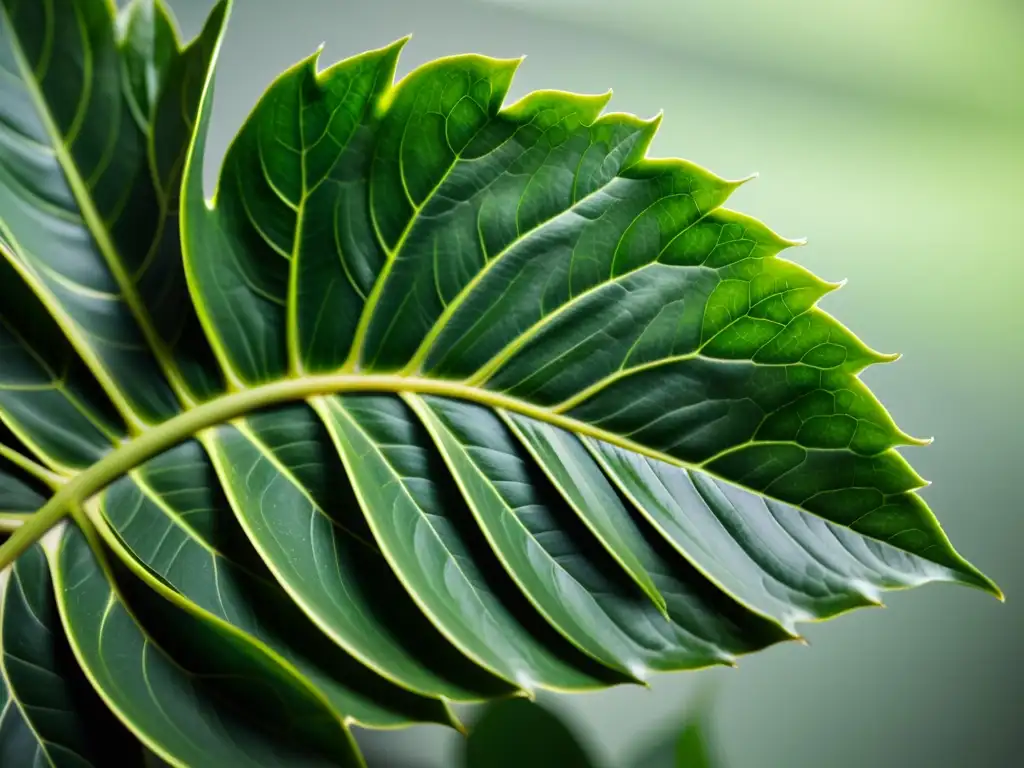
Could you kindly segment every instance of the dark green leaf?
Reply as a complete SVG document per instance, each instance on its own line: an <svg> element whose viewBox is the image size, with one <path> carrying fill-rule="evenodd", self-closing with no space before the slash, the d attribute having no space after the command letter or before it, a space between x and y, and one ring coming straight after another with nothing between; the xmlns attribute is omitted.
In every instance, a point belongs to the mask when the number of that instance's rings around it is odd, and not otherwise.
<svg viewBox="0 0 1024 768"><path fill-rule="evenodd" d="M200 625L179 611L173 619L184 622L175 660L164 652L132 613L114 582L76 528L69 528L50 555L60 612L78 660L109 705L149 748L173 763L242 765L361 765L352 737L338 724L333 735L325 731L315 740L310 734L320 730L322 715L311 708L310 700L271 674L253 675L253 664L240 655L224 656L215 645L207 644L211 656L199 656L182 649ZM227 694L235 692L235 684L249 690L246 707ZM146 607L151 619L160 609ZM195 664L191 669L180 665L184 661ZM160 600L150 593L148 600Z"/></svg>
<svg viewBox="0 0 1024 768"><path fill-rule="evenodd" d="M0 380L0 408L6 428L38 456L59 471L87 468L108 452L125 433L125 427L97 387L57 324L15 271L10 260L0 259Z"/></svg>
<svg viewBox="0 0 1024 768"><path fill-rule="evenodd" d="M527 606L508 604L512 598L506 582L497 571L454 483L446 482L440 458L431 450L428 436L402 401L388 397L335 397L317 405L344 460L366 518L388 562L427 615L456 647L478 664L516 686L531 691L538 685L557 690L582 690L600 686L604 681L584 665L567 662L568 649L551 650L525 626L532 614Z"/></svg>
<svg viewBox="0 0 1024 768"><path fill-rule="evenodd" d="M917 491L924 483L898 450L921 443L902 432L859 377L866 367L886 360L816 305L836 287L780 256L793 242L723 205L738 185L687 161L646 157L659 121L603 111L609 98L543 90L504 104L519 62L469 55L440 58L393 82L404 40L321 69L315 52L273 82L228 149L212 200L202 186L214 77L231 2L218 2L198 38L182 47L164 0L131 0L117 17L109 0L0 0L0 550L5 711L0 748L51 763L56 746L107 748L85 723L109 710L128 726L153 760L179 764L358 764L348 724L387 729L421 721L455 725L448 703L494 699L536 689L585 690L645 679L650 673L733 663L740 656L798 636L796 624L879 602L882 591L939 579L999 590L955 551ZM64 719L47 719L33 702L41 694L63 696ZM56 672L38 687L14 669L18 658ZM54 584L35 545L44 535Z"/></svg>
<svg viewBox="0 0 1024 768"><path fill-rule="evenodd" d="M515 768L526 765L535 768L592 768L596 765L580 741L562 721L543 706L523 700L512 700L490 706L474 726L466 743L462 764L469 768Z"/></svg>
<svg viewBox="0 0 1024 768"><path fill-rule="evenodd" d="M129 104L140 126L145 130L149 127L166 82L167 76L179 55L179 45L174 24L162 0L136 0L126 6L118 17L124 66L127 77Z"/></svg>
<svg viewBox="0 0 1024 768"><path fill-rule="evenodd" d="M418 697L375 675L323 635L303 614L273 579L232 519L231 510L218 485L214 471L202 448L194 442L183 445L146 464L131 476L116 483L103 495L103 511L132 555L188 602L184 605L215 635L227 635L228 642L248 645L247 653L291 676L294 683L324 697L341 719L372 727L391 727L418 722L452 723L452 715L439 700Z"/></svg>
<svg viewBox="0 0 1024 768"><path fill-rule="evenodd" d="M508 693L512 687L474 669L463 656L451 648L418 609L389 570L359 512L358 503L345 485L334 482L333 476L343 471L312 411L301 405L251 418L247 426L225 427L209 438L212 456L239 520L277 578L306 613L329 636L372 669L409 690L464 701Z"/></svg>
<svg viewBox="0 0 1024 768"><path fill-rule="evenodd" d="M155 119L152 127L140 122L133 74L141 67L139 41L148 2L127 11L138 23L126 25L127 42L117 40L110 5L102 0L55 0L46 4L4 0L0 28L0 65L6 73L0 86L0 121L5 139L0 150L0 215L13 266L32 287L67 333L68 339L132 427L163 420L179 410L178 398L209 394L217 374L206 365L205 344L192 319L175 231L177 196L174 187L177 175L163 175L156 156L170 151L182 161L191 132L163 130L159 99L173 100L178 117L196 109L199 93L183 94L183 89L210 64L209 49L202 40L182 54L166 38L151 45L154 72L144 74L160 92L145 95ZM167 76L159 79L154 71L168 68ZM159 12L150 26L162 27ZM153 28L153 36L167 36Z"/></svg>
<svg viewBox="0 0 1024 768"><path fill-rule="evenodd" d="M0 644L3 650L0 660L0 764L7 766L49 765L56 766L101 766L110 765L139 766L143 763L141 747L109 712L92 689L75 661L62 628L45 556L39 546L28 551L0 580Z"/></svg>
<svg viewBox="0 0 1024 768"><path fill-rule="evenodd" d="M796 622L828 618L853 608L879 604L881 590L914 586L930 581L957 579L950 569L886 543L869 539L841 526L695 470L689 470L625 451L601 441L587 440L588 445L614 481L670 542L710 579L748 605L778 619L791 629Z"/></svg>
<svg viewBox="0 0 1024 768"><path fill-rule="evenodd" d="M491 545L512 575L549 621L584 652L634 678L644 680L651 670L679 669L733 663L736 654L752 651L790 637L776 625L740 607L727 595L708 587L706 579L645 532L628 513L582 447L571 435L548 434L551 439L564 442L559 455L548 455L549 461L575 462L576 471L587 475L588 491L603 495L601 514L632 542L630 551L642 561L666 600L665 615L620 569L540 470L498 416L482 408L431 397L417 406L471 505ZM544 426L517 420L528 429L543 430Z"/></svg>

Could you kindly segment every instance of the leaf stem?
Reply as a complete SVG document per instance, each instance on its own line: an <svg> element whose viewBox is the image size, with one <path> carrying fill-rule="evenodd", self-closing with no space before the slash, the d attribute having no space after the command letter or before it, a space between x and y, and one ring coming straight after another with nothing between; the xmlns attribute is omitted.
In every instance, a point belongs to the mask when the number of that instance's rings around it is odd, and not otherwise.
<svg viewBox="0 0 1024 768"><path fill-rule="evenodd" d="M251 412L278 404L343 393L406 393L447 397L514 412L581 435L591 437L641 455L688 469L697 469L717 477L705 466L692 464L619 435L546 408L466 382L389 374L357 374L346 373L287 378L252 388L223 395L184 412L124 443L86 470L71 479L41 508L20 526L0 548L0 569L7 566L65 516L74 505L84 503L129 471L178 444L204 431L239 418ZM955 563L946 564L965 578L965 582L1001 597L998 587L959 556Z"/></svg>
<svg viewBox="0 0 1024 768"><path fill-rule="evenodd" d="M31 516L31 514L13 513L0 513L0 533L10 533L19 529Z"/></svg>
<svg viewBox="0 0 1024 768"><path fill-rule="evenodd" d="M53 472L8 446L0 444L0 458L5 459L48 487L52 490L56 490L62 485L64 478Z"/></svg>
<svg viewBox="0 0 1024 768"><path fill-rule="evenodd" d="M11 563L47 531L65 517L70 507L83 503L123 475L155 456L207 429L243 416L249 412L277 404L344 392L404 392L451 397L513 411L656 458L678 464L678 460L611 433L500 393L454 381L393 375L337 374L288 378L253 388L227 394L192 408L126 442L92 466L64 484L47 503L22 524L0 548L0 569Z"/></svg>

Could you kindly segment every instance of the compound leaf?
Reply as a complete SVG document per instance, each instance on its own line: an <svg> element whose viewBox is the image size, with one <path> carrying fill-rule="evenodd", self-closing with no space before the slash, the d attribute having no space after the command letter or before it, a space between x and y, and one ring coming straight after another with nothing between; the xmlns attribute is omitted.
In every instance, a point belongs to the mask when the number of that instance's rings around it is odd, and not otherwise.
<svg viewBox="0 0 1024 768"><path fill-rule="evenodd" d="M605 111L610 96L539 91L505 104L520 61L465 54L432 61L394 82L404 39L323 68L317 51L273 81L227 150L212 198L202 183L216 71L231 2L217 2L199 36L183 46L164 0L132 0L118 15L108 0L0 0L0 530L0 755L5 762L359 765L349 726L389 729L426 721L461 728L449 704L643 682L653 673L721 665L798 636L798 624L878 603L884 590L944 580L1000 591L956 552L918 492L925 483L899 451L914 444L859 378L865 368L894 358L874 351L817 305L835 287L781 256L797 243L724 206L739 185L684 160L647 157L659 121Z"/></svg>

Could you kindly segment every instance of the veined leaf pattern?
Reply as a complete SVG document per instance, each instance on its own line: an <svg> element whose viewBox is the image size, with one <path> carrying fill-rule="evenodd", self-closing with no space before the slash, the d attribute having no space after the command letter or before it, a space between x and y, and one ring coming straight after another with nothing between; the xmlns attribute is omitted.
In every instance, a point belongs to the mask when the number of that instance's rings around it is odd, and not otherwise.
<svg viewBox="0 0 1024 768"><path fill-rule="evenodd" d="M955 551L917 491L925 483L897 450L914 444L858 377L868 365L889 361L817 306L836 287L780 255L797 243L724 206L738 185L687 161L646 156L660 121L605 111L610 96L539 91L505 104L519 62L469 54L435 60L394 81L405 39L322 68L317 51L275 79L228 149L213 196L205 196L203 168L215 73L231 2L218 2L198 38L183 46L164 0L131 0L118 15L108 0L0 0L0 539L0 762L16 764L361 765L350 727L391 728L429 722L461 728L452 704L644 682L654 673L724 665L800 635L798 625L880 602L883 591L940 580L1000 591Z"/></svg>
<svg viewBox="0 0 1024 768"><path fill-rule="evenodd" d="M103 496L101 509L125 547L146 567L143 577L150 572L167 584L197 609L194 614L222 632L234 628L236 637L252 646L252 653L267 656L267 663L294 670L297 683L309 685L332 704L344 721L372 727L389 727L416 722L452 723L452 715L439 700L417 696L380 678L331 642L309 622L273 578L232 519L231 510L217 482L212 465L198 442L179 446L143 466L137 472L113 485Z"/></svg>
<svg viewBox="0 0 1024 768"><path fill-rule="evenodd" d="M106 709L76 665L62 627L45 555L41 547L35 546L0 578L0 641L3 651L0 661L0 762L5 765L32 765L71 766L114 762L124 765L142 766L142 750Z"/></svg>
<svg viewBox="0 0 1024 768"><path fill-rule="evenodd" d="M4 0L0 45L3 151L0 155L0 215L13 266L34 288L132 426L161 421L177 412L180 400L216 392L216 371L203 356L206 346L189 309L176 228L178 197L177 184L191 130L210 51L203 38L183 52L173 40L154 44L165 61L134 78L143 26L155 26L150 35L168 35L161 3L135 3L128 11L127 37L118 39L110 5L102 0L54 0L43 3ZM145 78L153 102L140 105L125 79Z"/></svg>
<svg viewBox="0 0 1024 768"><path fill-rule="evenodd" d="M166 614L156 623L181 622L176 638L183 646L172 660L132 613L112 572L99 560L80 531L69 529L50 556L60 612L79 663L105 696L106 702L156 754L190 764L217 762L230 765L294 765L297 760L310 765L354 765L360 762L350 735L337 723L334 728L305 693L270 674L253 675L255 665L243 654L226 655L213 643L206 643L201 654L186 648L191 633L200 628L181 611ZM162 607L151 604L161 599L151 592L140 599L151 618Z"/></svg>

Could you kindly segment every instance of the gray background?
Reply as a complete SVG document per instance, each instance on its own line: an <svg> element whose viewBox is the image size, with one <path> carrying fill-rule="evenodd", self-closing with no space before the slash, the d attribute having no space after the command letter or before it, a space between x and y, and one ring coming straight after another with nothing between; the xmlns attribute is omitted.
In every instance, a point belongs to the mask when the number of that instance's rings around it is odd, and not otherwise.
<svg viewBox="0 0 1024 768"><path fill-rule="evenodd" d="M223 52L207 171L211 190L223 150L264 88L278 72L326 41L322 64L415 33L402 59L401 72L438 55L474 51L500 56L527 55L511 97L542 86L596 93L614 87L613 108L649 116L664 108L665 119L653 153L686 157L731 178L761 172L730 204L764 219L783 234L811 240L795 257L827 279L849 278L850 284L825 304L875 348L905 353L901 362L869 371L865 376L909 433L936 436L935 445L906 454L933 483L925 494L959 549L997 581L1009 596L1006 605L964 588L933 586L889 596L890 609L864 611L805 629L812 647L784 647L744 660L739 670L663 676L649 689L623 689L574 697L547 697L609 761L623 760L631 745L671 723L700 684L710 681L720 688L715 722L718 744L730 766L1008 766L1022 764L1021 706L1024 570L1019 482L1024 451L1021 387L1024 178L1024 4L1013 0L871 0L825 3L804 0L697 2L686 0L375 0L238 0ZM381 764L449 765L456 741L441 728L420 727L396 734L359 735ZM197 31L211 0L169 0L189 37Z"/></svg>

